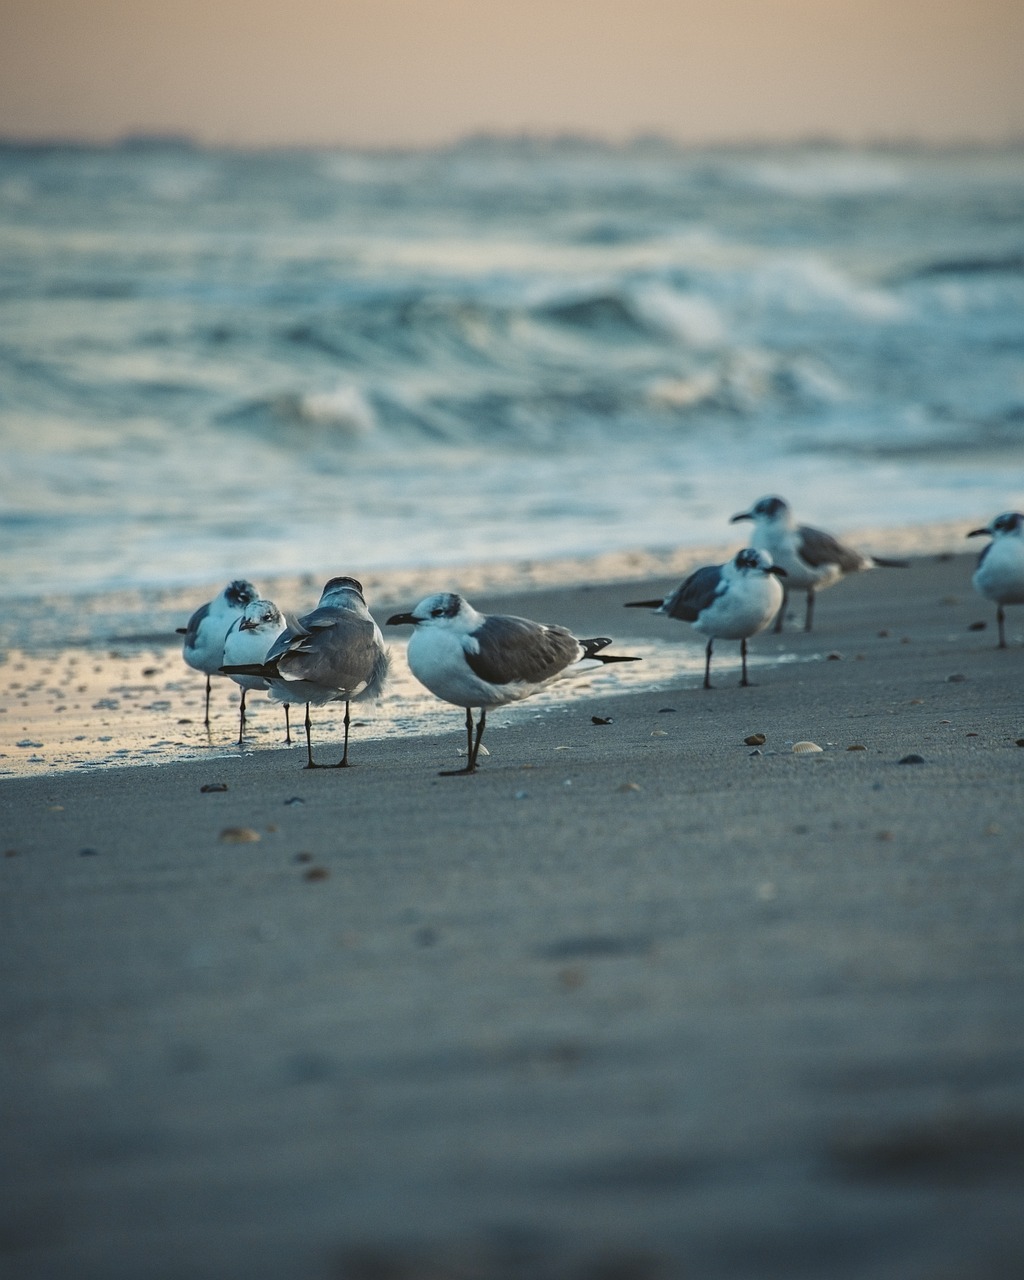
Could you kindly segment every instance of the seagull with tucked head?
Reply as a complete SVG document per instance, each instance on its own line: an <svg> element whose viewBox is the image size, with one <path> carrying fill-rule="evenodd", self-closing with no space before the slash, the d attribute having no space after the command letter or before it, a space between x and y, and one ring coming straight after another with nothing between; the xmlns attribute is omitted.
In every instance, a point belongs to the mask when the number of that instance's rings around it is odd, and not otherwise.
<svg viewBox="0 0 1024 1280"><path fill-rule="evenodd" d="M239 579L228 583L220 593L193 613L186 627L177 629L177 633L183 635L183 656L186 664L206 675L204 724L209 728L210 675L219 674L223 661L223 648L228 631L240 618L246 606L258 598L258 591L249 581Z"/></svg>
<svg viewBox="0 0 1024 1280"><path fill-rule="evenodd" d="M361 584L350 576L340 576L327 581L316 609L289 624L272 644L263 662L222 667L223 674L257 676L266 681L271 699L287 703L306 703L307 768L332 767L315 764L312 753L310 705L342 700L345 704L343 757L334 768L348 767L350 704L355 701L376 700L381 695L389 672L389 657L379 628L366 606Z"/></svg>
<svg viewBox="0 0 1024 1280"><path fill-rule="evenodd" d="M997 604L998 648L1006 648L1004 606L1010 604L1024 604L1024 514L1012 511L998 515L987 526L970 531L967 537L988 536L993 540L982 550L972 581L975 588L981 595Z"/></svg>
<svg viewBox="0 0 1024 1280"><path fill-rule="evenodd" d="M485 615L475 610L460 594L439 592L420 601L411 612L397 614L388 619L387 625L412 625L415 629L408 645L408 663L415 677L440 699L466 709L467 763L465 769L443 771L443 776L475 773L488 710L530 696L564 676L593 669L602 664L640 660L632 657L606 654L601 651L612 642L608 637L578 639L566 628L510 615ZM473 709L480 712L474 733Z"/></svg>
<svg viewBox="0 0 1024 1280"><path fill-rule="evenodd" d="M908 561L869 556L841 543L833 535L812 526L797 524L788 503L780 497L768 496L759 499L749 511L738 513L731 518L732 523L749 520L755 523L750 545L770 554L775 565L785 570L784 598L776 619L775 632L782 632L789 591L805 591L807 599L804 630L812 631L815 593L840 581L845 576L875 567L908 567Z"/></svg>
<svg viewBox="0 0 1024 1280"><path fill-rule="evenodd" d="M711 689L710 672L714 639L740 639L742 669L741 686L748 686L747 667L747 639L766 628L783 606L784 591L779 579L786 577L786 570L774 565L769 553L746 547L724 564L707 566L697 569L668 598L627 603L626 608L648 608L672 618L689 622L698 631L708 636L703 688Z"/></svg>
<svg viewBox="0 0 1024 1280"><path fill-rule="evenodd" d="M222 666L262 664L272 644L288 625L283 615L274 603L268 600L258 599L247 604L241 616L232 625L224 641L222 660ZM269 688L263 676L232 673L229 678L241 687L238 745L242 747L246 720L246 699L248 691ZM289 705L285 702L286 742L291 743L289 712Z"/></svg>

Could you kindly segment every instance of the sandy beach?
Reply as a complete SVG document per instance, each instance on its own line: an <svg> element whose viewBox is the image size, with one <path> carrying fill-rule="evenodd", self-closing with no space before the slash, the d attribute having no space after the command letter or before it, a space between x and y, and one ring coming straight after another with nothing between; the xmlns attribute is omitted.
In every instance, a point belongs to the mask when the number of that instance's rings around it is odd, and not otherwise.
<svg viewBox="0 0 1024 1280"><path fill-rule="evenodd" d="M686 627L621 605L674 587L676 575L477 593L473 603L635 643L670 659L656 677L625 674L488 721L488 756L476 777L441 778L462 740L462 713L431 700L353 730L352 770L304 772L304 748L279 748L276 708L258 711L252 750L233 750L234 704L219 686L214 749L199 750L195 690L158 624L103 650L82 648L73 685L66 651L7 680L8 756L39 754L38 766L0 779L0 951L3 957L1 1273L12 1280L465 1280L795 1279L1003 1280L1024 1274L1020 1213L1024 1173L1024 609L1009 611L1009 650L995 650L994 609L970 589L971 557L942 555L846 581L819 598L815 632L755 638L754 688L736 688L736 644L718 644L715 690L699 689L703 641ZM110 718L103 769L82 756L50 761L34 713L65 718L79 684L82 704ZM169 719L149 766L115 767L120 731L138 708ZM144 691L105 709L112 681ZM416 601L395 588L375 613Z"/></svg>

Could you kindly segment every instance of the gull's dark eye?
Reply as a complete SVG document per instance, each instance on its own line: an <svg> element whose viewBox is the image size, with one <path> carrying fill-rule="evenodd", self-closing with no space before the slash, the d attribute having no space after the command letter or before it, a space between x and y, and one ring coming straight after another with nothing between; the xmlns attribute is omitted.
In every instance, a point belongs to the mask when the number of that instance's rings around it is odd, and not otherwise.
<svg viewBox="0 0 1024 1280"><path fill-rule="evenodd" d="M445 610L441 607L436 607L431 612L431 616L436 618L444 616Z"/></svg>

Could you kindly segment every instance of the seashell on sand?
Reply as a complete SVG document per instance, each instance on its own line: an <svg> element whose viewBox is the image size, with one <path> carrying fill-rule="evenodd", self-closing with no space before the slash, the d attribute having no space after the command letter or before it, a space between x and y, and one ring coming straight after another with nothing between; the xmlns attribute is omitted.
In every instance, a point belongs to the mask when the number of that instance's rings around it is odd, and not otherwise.
<svg viewBox="0 0 1024 1280"><path fill-rule="evenodd" d="M226 827L220 833L219 838L223 843L237 844L257 842L261 839L260 834L250 827Z"/></svg>
<svg viewBox="0 0 1024 1280"><path fill-rule="evenodd" d="M819 745L810 741L799 741L793 744L792 751L794 754L815 753L821 753L824 749Z"/></svg>

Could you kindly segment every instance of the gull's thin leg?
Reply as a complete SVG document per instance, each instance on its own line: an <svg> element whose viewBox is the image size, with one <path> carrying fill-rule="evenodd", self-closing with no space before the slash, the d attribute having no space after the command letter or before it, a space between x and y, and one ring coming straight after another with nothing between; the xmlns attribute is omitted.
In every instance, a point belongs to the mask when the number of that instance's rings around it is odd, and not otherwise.
<svg viewBox="0 0 1024 1280"><path fill-rule="evenodd" d="M310 705L307 701L305 713L305 729L307 745L307 764L306 768L311 769L319 767L314 762L311 747L311 726Z"/></svg>
<svg viewBox="0 0 1024 1280"><path fill-rule="evenodd" d="M286 745L292 745L292 739L290 729L290 704L286 702L283 704L286 724Z"/></svg>
<svg viewBox="0 0 1024 1280"><path fill-rule="evenodd" d="M999 636L997 647L1002 649L1007 647L1005 635L1005 612L1001 603L997 607L998 636Z"/></svg>
<svg viewBox="0 0 1024 1280"><path fill-rule="evenodd" d="M440 771L439 776L453 776L470 774L476 771L476 762L485 721L485 710L481 709L480 720L476 728L476 735L474 743L474 727L472 709L467 706L466 713L467 745L467 765L462 769Z"/></svg>
<svg viewBox="0 0 1024 1280"><path fill-rule="evenodd" d="M741 660L742 674L740 684L742 688L748 686L747 665L747 641L745 637L741 639Z"/></svg>
<svg viewBox="0 0 1024 1280"><path fill-rule="evenodd" d="M247 690L243 687L241 694L239 720L239 734L238 745L243 746L244 730L246 719L245 711L246 705L246 698Z"/></svg>
<svg viewBox="0 0 1024 1280"><path fill-rule="evenodd" d="M814 604L815 596L814 588L810 587L807 592L807 601L804 630L809 633L812 629Z"/></svg>
<svg viewBox="0 0 1024 1280"><path fill-rule="evenodd" d="M471 770L475 770L477 766L477 761L486 720L486 709L481 707L479 720L477 726L471 761Z"/></svg>
<svg viewBox="0 0 1024 1280"><path fill-rule="evenodd" d="M205 698L205 702L204 723L205 727L209 728L210 722L210 716L209 712L210 706L211 684L211 679L208 673L206 677Z"/></svg>
<svg viewBox="0 0 1024 1280"><path fill-rule="evenodd" d="M788 592L784 586L783 591L783 598L774 625L774 631L777 635L782 632L788 603Z"/></svg>
<svg viewBox="0 0 1024 1280"><path fill-rule="evenodd" d="M347 699L345 703L344 728L344 745L343 756L336 766L338 768L349 767L348 753L349 741L350 715L350 703Z"/></svg>
<svg viewBox="0 0 1024 1280"><path fill-rule="evenodd" d="M707 642L705 653L706 658L705 665L704 682L703 686L705 690L712 688L710 680L710 671L713 648L713 636Z"/></svg>

